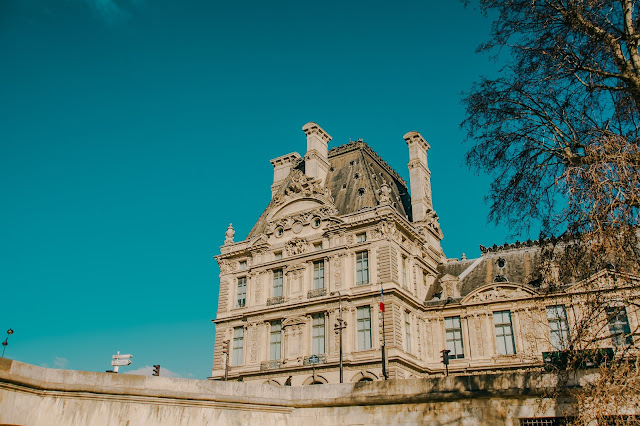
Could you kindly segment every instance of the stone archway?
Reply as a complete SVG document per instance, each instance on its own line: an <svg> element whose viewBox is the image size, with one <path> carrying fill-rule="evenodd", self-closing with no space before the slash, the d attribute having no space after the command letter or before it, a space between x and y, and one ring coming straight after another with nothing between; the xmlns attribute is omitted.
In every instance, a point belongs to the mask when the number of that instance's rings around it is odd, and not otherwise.
<svg viewBox="0 0 640 426"><path fill-rule="evenodd" d="M356 373L351 379L351 383L360 382L375 381L379 380L378 376L370 371L366 371L362 372L363 371Z"/></svg>
<svg viewBox="0 0 640 426"><path fill-rule="evenodd" d="M313 376L309 376L308 378L304 380L303 385L313 385L324 384L328 384L328 381L323 376L316 374L315 377L315 382Z"/></svg>

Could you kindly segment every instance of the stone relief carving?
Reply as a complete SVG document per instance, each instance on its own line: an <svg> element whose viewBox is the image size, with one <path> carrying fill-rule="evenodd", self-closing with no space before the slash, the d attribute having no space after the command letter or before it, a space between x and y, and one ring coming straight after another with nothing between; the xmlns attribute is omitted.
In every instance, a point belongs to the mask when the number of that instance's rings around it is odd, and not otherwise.
<svg viewBox="0 0 640 426"><path fill-rule="evenodd" d="M251 363L253 363L257 362L257 343L258 339L257 336L258 332L257 328L257 324L251 324L249 333L251 341L250 355Z"/></svg>
<svg viewBox="0 0 640 426"><path fill-rule="evenodd" d="M511 299L528 297L531 295L519 288L511 288L500 286L494 286L486 290L478 293L473 296L468 300L471 302L479 302L492 301L502 299Z"/></svg>
<svg viewBox="0 0 640 426"><path fill-rule="evenodd" d="M387 183L383 182L378 191L379 199L379 204L382 205L387 205L391 204L391 189Z"/></svg>
<svg viewBox="0 0 640 426"><path fill-rule="evenodd" d="M309 243L305 239L301 238L293 238L286 244L285 249L288 256L298 255L307 252L309 249Z"/></svg>
<svg viewBox="0 0 640 426"><path fill-rule="evenodd" d="M385 238L396 239L398 236L398 231L396 226L394 222L388 221L381 221L376 227L373 231L373 238Z"/></svg>
<svg viewBox="0 0 640 426"><path fill-rule="evenodd" d="M218 264L221 272L223 274L229 273L235 270L237 266L236 262L231 262L227 260L218 260Z"/></svg>
<svg viewBox="0 0 640 426"><path fill-rule="evenodd" d="M294 214L286 217L267 222L267 232L271 233L272 232L279 227L286 229L291 229L295 223L299 222L305 225L310 224L314 217L319 217L325 219L338 214L338 210L332 206L323 206L307 211Z"/></svg>
<svg viewBox="0 0 640 426"><path fill-rule="evenodd" d="M328 198L331 198L330 190L324 187L319 179L304 175L300 170L295 169L291 172L292 178L289 184L284 191L284 195L280 194L276 194L273 198L272 201L275 206L278 206L294 198L301 196L321 195Z"/></svg>
<svg viewBox="0 0 640 426"><path fill-rule="evenodd" d="M333 272L333 279L332 284L337 288L341 288L341 275L342 263L341 259L345 254L339 254L331 257L331 263L330 267Z"/></svg>

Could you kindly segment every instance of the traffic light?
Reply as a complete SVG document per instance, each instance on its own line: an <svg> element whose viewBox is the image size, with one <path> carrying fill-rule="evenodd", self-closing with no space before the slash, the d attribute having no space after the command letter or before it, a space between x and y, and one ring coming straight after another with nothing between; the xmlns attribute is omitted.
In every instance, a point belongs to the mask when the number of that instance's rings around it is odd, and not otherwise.
<svg viewBox="0 0 640 426"><path fill-rule="evenodd" d="M153 371L152 375L155 376L159 376L160 374L160 365L153 365Z"/></svg>
<svg viewBox="0 0 640 426"><path fill-rule="evenodd" d="M441 351L442 355L442 360L441 362L445 365L446 375L448 376L449 355L450 351L451 350L445 349Z"/></svg>
<svg viewBox="0 0 640 426"><path fill-rule="evenodd" d="M442 355L442 362L444 365L448 365L449 363L449 354L450 350L446 349L445 349L441 351Z"/></svg>
<svg viewBox="0 0 640 426"><path fill-rule="evenodd" d="M228 355L229 353L229 347L230 341L228 340L224 340L223 342L223 346L222 353Z"/></svg>

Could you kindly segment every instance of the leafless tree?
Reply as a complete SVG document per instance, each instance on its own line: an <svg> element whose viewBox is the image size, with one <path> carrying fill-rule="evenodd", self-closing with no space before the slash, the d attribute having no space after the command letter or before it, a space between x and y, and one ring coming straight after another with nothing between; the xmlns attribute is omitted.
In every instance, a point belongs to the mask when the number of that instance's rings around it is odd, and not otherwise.
<svg viewBox="0 0 640 426"><path fill-rule="evenodd" d="M627 291L629 287L639 290L634 277L640 272L639 232L640 184L640 0L478 0L472 4L494 17L491 39L479 47L479 51L493 53L504 65L496 79L480 78L464 99L467 115L462 125L472 146L467 154L467 163L477 171L490 173L494 178L487 198L491 206L490 220L507 224L516 232L529 231L532 223L540 224L542 236L553 243L544 248L540 277L550 292L562 284L585 280L604 270L611 271L613 289L581 296L585 314L574 325L570 348L574 353L602 346L604 337L602 332L617 314L611 307L611 293L624 305L638 307L634 291ZM578 421L604 418L639 394L637 357L630 345L619 345L615 359L603 364L601 373L573 395L585 414L578 416ZM579 361L573 362L562 364L567 370ZM559 273L551 274L545 269L556 268ZM637 334L637 330L629 330L630 338Z"/></svg>

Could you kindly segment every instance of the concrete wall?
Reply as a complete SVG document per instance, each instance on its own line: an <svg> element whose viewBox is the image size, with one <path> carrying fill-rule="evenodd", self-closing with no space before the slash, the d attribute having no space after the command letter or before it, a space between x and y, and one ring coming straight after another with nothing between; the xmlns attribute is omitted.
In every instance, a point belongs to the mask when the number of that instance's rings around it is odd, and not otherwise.
<svg viewBox="0 0 640 426"><path fill-rule="evenodd" d="M543 390L552 384L552 378L534 373L509 373L407 380L398 380L327 385L288 387L237 382L180 379L49 369L0 358L0 424L37 426L114 425L134 426L143 425L303 425L307 426L397 424L460 425L519 425L519 418L558 416L565 407L540 397Z"/></svg>

